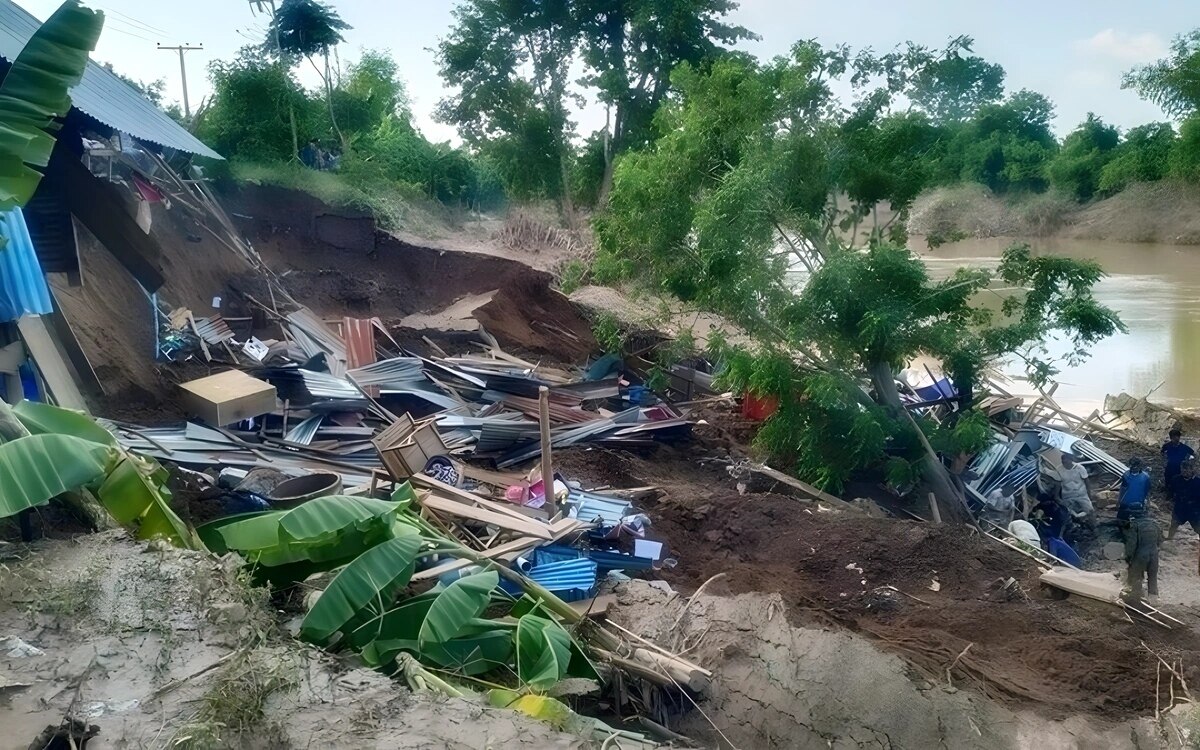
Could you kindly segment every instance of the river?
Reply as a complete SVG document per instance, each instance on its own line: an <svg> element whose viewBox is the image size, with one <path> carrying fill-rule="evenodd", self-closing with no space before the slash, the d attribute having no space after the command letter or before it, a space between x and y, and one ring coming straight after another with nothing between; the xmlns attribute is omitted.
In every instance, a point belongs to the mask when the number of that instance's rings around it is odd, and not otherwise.
<svg viewBox="0 0 1200 750"><path fill-rule="evenodd" d="M1061 383L1055 397L1064 407L1086 413L1102 404L1105 394L1124 391L1139 397L1153 391L1152 400L1182 408L1200 407L1200 247L1069 240L1040 239L1029 241L1035 251L1098 261L1109 275L1094 288L1097 299L1117 311L1129 331L1098 343L1087 361L1075 367L1064 367L1056 379ZM922 238L914 238L911 247L925 260L934 278L944 278L961 266L996 268L1003 250L1014 242L1010 239L967 240L928 250ZM1029 392L1028 386L1016 385L1019 391Z"/></svg>

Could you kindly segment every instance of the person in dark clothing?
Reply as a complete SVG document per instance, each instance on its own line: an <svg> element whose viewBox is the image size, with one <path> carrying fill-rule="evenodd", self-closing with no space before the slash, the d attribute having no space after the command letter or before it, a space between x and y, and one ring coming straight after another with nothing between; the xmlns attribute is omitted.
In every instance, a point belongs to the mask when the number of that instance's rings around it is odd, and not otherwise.
<svg viewBox="0 0 1200 750"><path fill-rule="evenodd" d="M1184 461L1195 456L1195 451L1189 446L1181 442L1181 431L1173 428L1169 433L1169 440L1161 447L1161 453L1164 459L1164 479L1169 494L1171 492L1172 480L1179 474Z"/></svg>
<svg viewBox="0 0 1200 750"><path fill-rule="evenodd" d="M1146 515L1151 482L1150 476L1145 467L1144 461L1140 457L1135 457L1130 460L1129 469L1120 479L1121 491L1117 515L1118 520L1122 521Z"/></svg>
<svg viewBox="0 0 1200 750"><path fill-rule="evenodd" d="M1196 477L1196 459L1189 459L1184 461L1177 476L1173 478L1169 489L1173 500L1172 521L1167 538L1173 539L1179 527L1185 524L1190 524L1194 532L1200 533L1200 477Z"/></svg>
<svg viewBox="0 0 1200 750"><path fill-rule="evenodd" d="M1069 517L1068 511L1056 500L1052 494L1045 492L1039 492L1037 496L1037 502L1031 510L1029 516L1029 520L1038 530L1043 539L1054 538L1062 539L1066 529Z"/></svg>
<svg viewBox="0 0 1200 750"><path fill-rule="evenodd" d="M311 169L318 169L321 161L321 154L318 143L315 139L309 142L299 153L299 157L302 163L307 167Z"/></svg>
<svg viewBox="0 0 1200 750"><path fill-rule="evenodd" d="M1144 599L1143 576L1147 583L1146 589L1151 596L1158 595L1158 583L1157 578L1159 559L1159 547L1161 540L1161 532L1156 522L1147 516L1128 521L1124 530L1125 540L1125 555L1128 566L1128 574L1127 581L1130 589L1129 598L1135 602Z"/></svg>

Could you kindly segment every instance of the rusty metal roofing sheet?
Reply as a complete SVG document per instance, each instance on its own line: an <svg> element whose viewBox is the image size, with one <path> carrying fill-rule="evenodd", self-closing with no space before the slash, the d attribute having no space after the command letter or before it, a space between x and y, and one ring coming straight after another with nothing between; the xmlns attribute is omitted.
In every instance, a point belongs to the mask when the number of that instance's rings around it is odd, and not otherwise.
<svg viewBox="0 0 1200 750"><path fill-rule="evenodd" d="M374 320L344 317L342 327L342 332L347 358L347 367L352 370L377 362L374 335Z"/></svg>
<svg viewBox="0 0 1200 750"><path fill-rule="evenodd" d="M224 158L199 140L112 72L89 60L81 81L70 92L73 107L106 125L142 140L162 146L216 159ZM0 0L0 56L12 62L40 26L39 20L10 0Z"/></svg>

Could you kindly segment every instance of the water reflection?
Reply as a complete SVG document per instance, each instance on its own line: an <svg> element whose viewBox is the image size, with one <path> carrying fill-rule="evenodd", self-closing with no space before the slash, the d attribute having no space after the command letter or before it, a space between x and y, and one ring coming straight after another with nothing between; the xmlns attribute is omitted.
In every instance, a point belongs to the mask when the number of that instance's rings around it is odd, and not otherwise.
<svg viewBox="0 0 1200 750"><path fill-rule="evenodd" d="M1200 407L1200 248L1177 246L1065 240L1035 240L1030 243L1037 252L1098 260L1109 275L1094 289L1098 299L1118 312L1130 332L1104 340L1093 348L1090 359L1078 366L1063 369L1056 398L1065 406L1087 412L1101 404L1105 394L1124 391L1141 396L1154 389L1154 400L1180 407ZM944 278L961 266L995 268L1004 249L1012 243L1009 239L967 240L930 251L916 237L912 249L925 259L934 278Z"/></svg>

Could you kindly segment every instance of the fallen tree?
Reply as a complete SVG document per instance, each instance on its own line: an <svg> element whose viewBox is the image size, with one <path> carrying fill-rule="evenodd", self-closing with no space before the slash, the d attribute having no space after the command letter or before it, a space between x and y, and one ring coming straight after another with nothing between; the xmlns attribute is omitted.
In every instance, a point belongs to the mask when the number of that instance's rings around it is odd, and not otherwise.
<svg viewBox="0 0 1200 750"><path fill-rule="evenodd" d="M942 282L931 279L923 263L904 247L904 218L914 197L933 180L930 157L941 145L923 114L891 112L891 104L927 66L960 48L958 39L941 56L918 48L879 56L799 42L789 56L761 65L743 57L720 60L704 73L681 67L674 81L683 95L661 113L664 135L647 151L629 155L618 165L608 211L597 219L599 250L596 271L601 278L647 281L697 306L724 315L748 330L759 344L752 350L717 345L727 386L777 398L780 407L763 426L757 439L776 461L821 487L837 492L855 471L886 462L891 480L900 487L923 479L951 520L968 520L969 510L942 459L980 450L989 438L984 416L972 408L973 384L982 370L1011 355L1023 359L1034 383L1044 383L1057 369L1045 351L1053 336L1069 341L1068 362L1082 359L1095 341L1124 329L1116 314L1093 299L1092 287L1104 274L1095 262L1036 256L1024 245L1006 250L997 274L964 268ZM895 384L897 369L922 354L940 360L959 390L956 417L940 425L911 415ZM859 94L848 107L834 98L829 81L847 75ZM894 215L880 220L879 204L890 205Z"/></svg>

